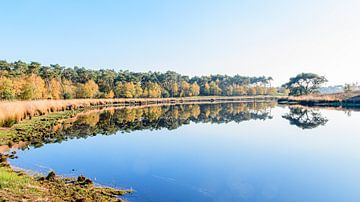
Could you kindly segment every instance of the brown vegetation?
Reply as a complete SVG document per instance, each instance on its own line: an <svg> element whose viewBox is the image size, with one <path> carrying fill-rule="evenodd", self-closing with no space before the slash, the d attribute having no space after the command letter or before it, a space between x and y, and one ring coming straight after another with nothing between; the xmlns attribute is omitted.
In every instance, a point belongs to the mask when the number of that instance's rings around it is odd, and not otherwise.
<svg viewBox="0 0 360 202"><path fill-rule="evenodd" d="M360 95L360 91L351 91L353 92L341 93L323 94L315 94L299 96L289 96L288 100L301 101L323 101L344 101L350 99L351 99L356 96Z"/></svg>
<svg viewBox="0 0 360 202"><path fill-rule="evenodd" d="M94 105L101 105L113 103L115 102L115 100L97 99L80 99L76 100L45 100L23 101L4 101L0 102L0 126L11 126L14 122L18 122L22 120L27 118L31 118L35 116L49 114L47 113L58 111L63 111L67 109L75 109L80 107L84 107Z"/></svg>
<svg viewBox="0 0 360 202"><path fill-rule="evenodd" d="M351 108L358 108L360 105L360 91L353 91L351 92L336 93L328 94L315 94L300 96L290 96L286 98L278 99L278 103L281 104L302 105L305 106L320 106L325 107L327 106Z"/></svg>

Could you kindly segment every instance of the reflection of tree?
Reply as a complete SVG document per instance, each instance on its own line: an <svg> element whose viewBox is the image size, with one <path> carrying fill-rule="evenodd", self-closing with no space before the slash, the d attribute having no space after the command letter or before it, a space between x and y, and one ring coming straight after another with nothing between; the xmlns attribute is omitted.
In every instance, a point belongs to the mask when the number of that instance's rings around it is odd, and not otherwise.
<svg viewBox="0 0 360 202"><path fill-rule="evenodd" d="M327 118L322 116L322 114L313 110L300 107L296 107L294 108L290 108L290 113L283 115L282 117L288 120L290 120L289 121L291 125L295 125L300 128L305 129L312 129L317 127L321 125L325 125L328 121L328 119Z"/></svg>
<svg viewBox="0 0 360 202"><path fill-rule="evenodd" d="M251 120L262 120L271 119L272 117L269 109L274 107L274 103L262 103L251 102L247 103L228 103L206 104L191 104L164 106L133 108L128 108L113 110L98 111L90 113L85 113L79 116L75 119L70 119L59 129L55 133L53 138L48 139L44 142L59 142L71 138L85 138L89 136L93 136L99 134L107 135L114 134L118 132L129 132L139 130L155 130L165 128L171 130L191 122L198 123L223 123L234 122L238 123Z"/></svg>

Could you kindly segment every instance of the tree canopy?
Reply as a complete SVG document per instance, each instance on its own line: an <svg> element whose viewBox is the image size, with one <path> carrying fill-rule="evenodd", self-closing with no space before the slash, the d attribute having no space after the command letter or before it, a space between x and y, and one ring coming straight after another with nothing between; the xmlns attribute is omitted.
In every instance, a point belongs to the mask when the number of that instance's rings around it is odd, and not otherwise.
<svg viewBox="0 0 360 202"><path fill-rule="evenodd" d="M316 74L312 73L303 73L299 74L295 77L290 78L289 82L288 82L282 86L290 90L289 95L293 95L297 96L302 95L306 95L318 92L318 91L322 84L323 84L328 81L327 80L324 76L320 76Z"/></svg>
<svg viewBox="0 0 360 202"><path fill-rule="evenodd" d="M173 71L168 71L164 73L158 72L133 72L126 70L117 71L110 69L106 69L94 70L76 66L72 68L54 64L48 66L35 62L26 63L20 60L10 63L4 60L0 60L0 99L59 99L82 98L128 98L149 97L153 98L166 97L209 96L213 95L228 96L251 95L263 95L276 94L277 90L270 85L272 78L263 76L259 77L251 77L236 75L232 76L224 75L196 76L192 77L182 75Z"/></svg>

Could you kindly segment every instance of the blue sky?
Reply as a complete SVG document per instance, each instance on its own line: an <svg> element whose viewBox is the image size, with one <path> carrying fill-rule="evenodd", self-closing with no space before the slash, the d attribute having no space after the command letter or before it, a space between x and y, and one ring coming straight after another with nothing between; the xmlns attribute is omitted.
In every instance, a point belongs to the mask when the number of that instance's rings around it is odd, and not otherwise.
<svg viewBox="0 0 360 202"><path fill-rule="evenodd" d="M84 66L90 68L128 69L134 71L160 71L173 70L183 74L194 75L225 74L260 75L273 76L277 85L285 82L289 77L301 72L313 72L327 76L331 84L360 81L358 77L360 73L360 1L354 0L286 0L240 0L234 1L226 0L220 1L186 0L178 1L104 0L100 1L82 0L43 1L37 0L6 0L0 2L0 59L12 61L20 59L26 61L37 61L43 64L59 64L69 66Z"/></svg>

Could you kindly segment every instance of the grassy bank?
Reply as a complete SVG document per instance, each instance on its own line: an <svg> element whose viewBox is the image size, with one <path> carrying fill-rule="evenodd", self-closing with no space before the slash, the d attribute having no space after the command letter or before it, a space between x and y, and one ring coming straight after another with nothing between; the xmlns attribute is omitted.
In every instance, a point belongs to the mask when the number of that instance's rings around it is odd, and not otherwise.
<svg viewBox="0 0 360 202"><path fill-rule="evenodd" d="M51 136L55 134L52 128L57 124L59 120L69 118L73 116L79 112L83 109L79 109L75 110L72 110L57 112L46 115L33 117L34 118L24 120L8 128L0 128L0 145L8 145L10 148L17 144L22 142L26 143L30 143L35 146L38 144L42 144L43 137L47 136Z"/></svg>
<svg viewBox="0 0 360 202"><path fill-rule="evenodd" d="M15 171L8 167L0 167L0 199L4 201L122 201L119 197L132 192L132 190L122 190L106 187L94 186L92 181L82 176L75 178L65 178L56 176L52 171L48 176L30 176L21 171Z"/></svg>
<svg viewBox="0 0 360 202"><path fill-rule="evenodd" d="M355 92L344 93L322 94L307 95L301 96L290 96L286 98L282 98L278 99L278 103L281 104L301 105L308 106L330 106L351 107L360 107L360 91L353 91Z"/></svg>

